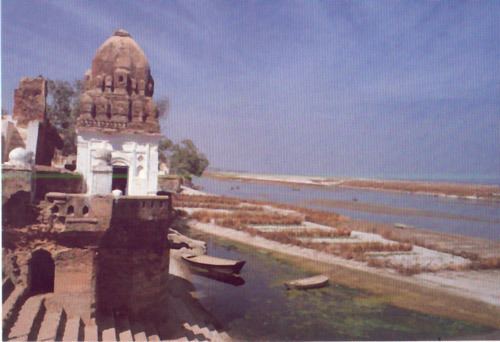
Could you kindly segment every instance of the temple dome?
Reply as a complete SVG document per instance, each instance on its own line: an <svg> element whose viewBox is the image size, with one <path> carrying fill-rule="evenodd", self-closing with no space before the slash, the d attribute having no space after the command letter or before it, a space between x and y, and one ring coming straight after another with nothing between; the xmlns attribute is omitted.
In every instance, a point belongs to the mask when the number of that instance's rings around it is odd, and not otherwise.
<svg viewBox="0 0 500 342"><path fill-rule="evenodd" d="M93 80L99 76L104 79L108 75L113 77L118 68L128 73L130 79L134 79L138 82L143 79L146 84L151 78L150 69L148 61L143 51L127 31L119 29L99 47L92 62L91 76Z"/></svg>
<svg viewBox="0 0 500 342"><path fill-rule="evenodd" d="M85 72L84 81L85 92L80 98L80 109L77 124L78 130L103 130L107 132L112 132L124 131L136 133L159 133L158 111L153 99L154 89L154 81L151 75L148 61L143 51L126 30L119 29L98 48L92 63L91 69Z"/></svg>

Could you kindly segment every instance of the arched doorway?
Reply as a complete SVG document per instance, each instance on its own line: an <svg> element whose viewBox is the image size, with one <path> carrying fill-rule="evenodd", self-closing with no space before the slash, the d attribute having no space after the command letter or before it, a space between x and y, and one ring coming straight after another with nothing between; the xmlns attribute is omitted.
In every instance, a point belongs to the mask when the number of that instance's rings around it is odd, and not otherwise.
<svg viewBox="0 0 500 342"><path fill-rule="evenodd" d="M118 166L113 166L112 171L112 190L118 189L121 190L124 195L128 194L127 193L128 175L128 167L126 166L120 166L116 165Z"/></svg>
<svg viewBox="0 0 500 342"><path fill-rule="evenodd" d="M39 249L32 254L32 257L29 263L30 289L32 294L45 293L54 292L55 265L50 253L43 249Z"/></svg>

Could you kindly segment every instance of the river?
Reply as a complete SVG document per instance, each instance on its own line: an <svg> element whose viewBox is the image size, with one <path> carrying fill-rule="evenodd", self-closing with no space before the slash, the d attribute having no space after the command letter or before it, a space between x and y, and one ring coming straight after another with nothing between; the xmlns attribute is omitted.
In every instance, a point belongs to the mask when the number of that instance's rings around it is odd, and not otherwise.
<svg viewBox="0 0 500 342"><path fill-rule="evenodd" d="M402 223L420 228L425 228L437 231L495 240L500 240L500 202L479 200L455 199L397 192L331 187L292 186L283 184L242 182L237 180L224 180L205 178L196 178L193 183L201 187L203 191L216 194L247 199L263 200L297 205L309 208L335 212L356 219L392 224L397 223ZM329 205L329 201L353 202L352 208L341 208ZM377 212L370 210L359 210L353 209L365 205L382 207L388 210ZM394 208L401 213L396 214L389 208Z"/></svg>

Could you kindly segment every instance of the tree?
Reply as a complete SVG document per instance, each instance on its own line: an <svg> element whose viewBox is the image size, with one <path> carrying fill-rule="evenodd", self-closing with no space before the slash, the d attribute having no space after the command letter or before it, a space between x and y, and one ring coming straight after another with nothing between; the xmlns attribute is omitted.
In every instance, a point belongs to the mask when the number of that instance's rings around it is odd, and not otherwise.
<svg viewBox="0 0 500 342"><path fill-rule="evenodd" d="M56 128L58 132L62 137L64 144L62 151L63 155L67 155L76 153L76 137L75 126L79 108L79 98L82 88L82 82L78 80L72 84L66 81L56 80L48 80L47 83L48 92L47 103L47 116L52 125Z"/></svg>
<svg viewBox="0 0 500 342"><path fill-rule="evenodd" d="M166 138L164 138L160 140L158 148L159 154L159 161L165 163L169 162L168 161L167 155L169 150L173 147L173 143L170 139Z"/></svg>
<svg viewBox="0 0 500 342"><path fill-rule="evenodd" d="M160 142L159 151L160 149L160 160L168 158L166 154L168 151L168 157L170 164L170 171L186 178L190 178L192 175L197 176L201 176L210 163L204 154L200 152L192 141L188 139L184 140L177 144L173 144L171 140L165 139Z"/></svg>

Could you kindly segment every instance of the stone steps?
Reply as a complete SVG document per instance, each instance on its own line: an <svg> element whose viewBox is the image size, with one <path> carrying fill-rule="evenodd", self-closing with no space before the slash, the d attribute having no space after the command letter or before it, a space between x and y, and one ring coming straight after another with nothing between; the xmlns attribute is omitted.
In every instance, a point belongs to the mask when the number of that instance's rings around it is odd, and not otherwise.
<svg viewBox="0 0 500 342"><path fill-rule="evenodd" d="M4 303L6 300L14 290L15 288L14 284L11 279L7 277L7 278L4 279L2 285L2 302Z"/></svg>
<svg viewBox="0 0 500 342"><path fill-rule="evenodd" d="M60 309L54 312L46 312L43 319L40 330L37 337L37 341L52 341L61 340L63 333L63 329L65 328L65 324L66 320L65 313L62 309Z"/></svg>
<svg viewBox="0 0 500 342"><path fill-rule="evenodd" d="M46 310L44 304L44 297L40 295L28 298L21 308L17 319L8 336L8 340L19 341L30 341L35 340L38 334L42 320Z"/></svg>
<svg viewBox="0 0 500 342"><path fill-rule="evenodd" d="M197 324L191 325L188 323L184 323L183 325L186 331L191 332L191 334L185 334L191 340L196 339L200 340L217 341L230 341L232 340L229 335L225 332L220 332L215 329L212 325L209 325L201 327Z"/></svg>
<svg viewBox="0 0 500 342"><path fill-rule="evenodd" d="M15 312L12 308L17 305L17 313L10 315L15 322L4 340L27 341L166 341L231 341L230 337L224 332L220 333L211 325L201 321L194 320L193 314L183 306L182 300L174 301L177 313L165 323L157 326L152 322L148 322L144 325L139 322L130 322L127 316L115 317L107 316L97 321L91 320L88 324L84 324L80 317L72 317L68 318L63 308L51 308L47 311L44 294L33 296L24 301L21 289L15 288L4 303L4 311L7 306L11 308L9 312ZM186 318L193 324L187 323Z"/></svg>
<svg viewBox="0 0 500 342"><path fill-rule="evenodd" d="M84 332L84 340L87 341L99 341L98 334L98 326L94 323L92 321L92 323L85 325Z"/></svg>
<svg viewBox="0 0 500 342"><path fill-rule="evenodd" d="M118 333L119 341L134 341L134 338L131 330L129 321L127 317L116 317L115 319L116 325L116 329Z"/></svg>
<svg viewBox="0 0 500 342"><path fill-rule="evenodd" d="M12 292L8 296L4 301L2 306L3 320L2 324L3 330L3 340L6 340L10 331L12 327L16 321L18 314L27 296L27 289L21 286L16 286Z"/></svg>
<svg viewBox="0 0 500 342"><path fill-rule="evenodd" d="M76 317L74 318L68 319L66 323L62 340L65 341L80 341L83 339L84 335L83 323L80 318L81 317Z"/></svg>
<svg viewBox="0 0 500 342"><path fill-rule="evenodd" d="M146 325L146 330L147 340L150 341L161 341L160 337L156 328L152 323L150 323Z"/></svg>
<svg viewBox="0 0 500 342"><path fill-rule="evenodd" d="M131 330L135 341L147 342L147 336L144 328L141 323L135 322L131 324Z"/></svg>
<svg viewBox="0 0 500 342"><path fill-rule="evenodd" d="M98 326L102 329L101 332L101 341L119 341L116 331L114 318L112 316L108 316L102 319L102 320Z"/></svg>

